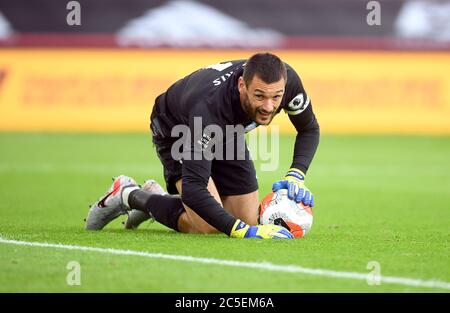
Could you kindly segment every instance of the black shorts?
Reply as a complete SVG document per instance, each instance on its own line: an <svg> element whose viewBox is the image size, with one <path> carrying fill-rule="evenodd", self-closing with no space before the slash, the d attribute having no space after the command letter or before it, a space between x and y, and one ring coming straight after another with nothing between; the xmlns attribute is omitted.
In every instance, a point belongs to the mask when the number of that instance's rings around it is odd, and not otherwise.
<svg viewBox="0 0 450 313"><path fill-rule="evenodd" d="M233 160L212 160L211 176L216 186L220 196L239 195L247 194L258 190L258 186L255 168L247 146L245 143L245 156L244 160L237 160L236 156ZM174 141L165 139L160 139L153 135L153 142L156 148L157 154L164 168L164 176L168 194L178 194L175 183L182 178L182 161L173 159L171 153L171 148Z"/></svg>

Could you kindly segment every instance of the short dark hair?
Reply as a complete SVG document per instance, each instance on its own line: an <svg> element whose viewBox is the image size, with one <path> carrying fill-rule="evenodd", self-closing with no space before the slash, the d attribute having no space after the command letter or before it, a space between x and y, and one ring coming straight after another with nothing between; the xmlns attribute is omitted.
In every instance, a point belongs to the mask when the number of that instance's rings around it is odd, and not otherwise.
<svg viewBox="0 0 450 313"><path fill-rule="evenodd" d="M263 81L268 84L279 81L283 77L286 84L287 80L287 72L286 67L284 63L280 58L273 54L269 53L257 53L249 58L246 63L244 68L243 77L246 86L248 86L252 80L255 75L259 77Z"/></svg>

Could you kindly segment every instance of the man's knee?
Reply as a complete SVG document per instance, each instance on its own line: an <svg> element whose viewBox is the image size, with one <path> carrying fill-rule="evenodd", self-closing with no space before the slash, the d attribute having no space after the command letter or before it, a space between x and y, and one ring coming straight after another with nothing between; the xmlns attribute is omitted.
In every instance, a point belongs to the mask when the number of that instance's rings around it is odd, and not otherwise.
<svg viewBox="0 0 450 313"><path fill-rule="evenodd" d="M225 208L228 211L237 218L241 219L241 220L250 225L256 225L258 220L258 209L259 205L258 196L258 191L254 191L254 192L246 194L240 195L226 196L222 197L222 201Z"/></svg>
<svg viewBox="0 0 450 313"><path fill-rule="evenodd" d="M194 233L209 234L214 234L220 232L215 228L210 225L204 220L196 213L190 208L184 204L187 215L180 221L184 225L181 225L181 229L186 229L186 232ZM215 199L222 205L220 196L214 183L210 177L208 184L208 190ZM176 186L181 196L182 194L182 181L181 179L176 182Z"/></svg>
<svg viewBox="0 0 450 313"><path fill-rule="evenodd" d="M187 211L191 209L185 208L186 210L180 217L178 221L178 228L180 232L187 233L213 234L220 232L213 227L197 216L193 216L192 212Z"/></svg>
<svg viewBox="0 0 450 313"><path fill-rule="evenodd" d="M220 233L217 229L206 223L199 223L196 225L198 233L205 234L215 234Z"/></svg>

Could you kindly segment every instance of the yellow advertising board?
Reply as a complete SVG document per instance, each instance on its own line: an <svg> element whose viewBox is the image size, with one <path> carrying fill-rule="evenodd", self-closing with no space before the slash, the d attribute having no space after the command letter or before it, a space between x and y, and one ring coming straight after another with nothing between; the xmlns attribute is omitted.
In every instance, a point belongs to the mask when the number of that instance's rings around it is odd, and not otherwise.
<svg viewBox="0 0 450 313"><path fill-rule="evenodd" d="M222 61L248 58L255 51L210 50L67 49L1 49L0 54L0 131L148 131L148 122L154 99L178 79L201 67ZM274 52L297 70L311 99L323 133L411 133L450 134L450 53L436 52L303 51L285 50ZM274 120L285 133L294 131L286 114L282 113Z"/></svg>

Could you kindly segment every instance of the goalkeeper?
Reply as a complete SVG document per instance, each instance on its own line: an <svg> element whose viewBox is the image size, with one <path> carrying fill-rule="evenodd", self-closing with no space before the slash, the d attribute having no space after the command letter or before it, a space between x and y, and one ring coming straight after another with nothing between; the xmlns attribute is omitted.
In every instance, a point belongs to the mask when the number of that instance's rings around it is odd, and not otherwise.
<svg viewBox="0 0 450 313"><path fill-rule="evenodd" d="M258 186L255 169L245 142L245 133L261 125L268 125L276 114L284 110L297 131L292 164L284 177L273 183L272 190L287 189L289 198L311 206L315 205L313 196L304 183L305 175L317 149L319 138L319 125L313 112L311 102L297 73L287 64L271 53L258 53L246 60L228 61L209 66L198 70L173 84L166 92L157 97L150 118L152 137L159 158L163 166L168 194L154 181L149 181L140 187L132 178L122 175L116 178L107 193L91 206L86 221L86 229L99 230L120 215L129 213L125 228L136 228L142 221L152 218L174 230L187 233L212 233L221 232L231 237L244 238L293 238L284 227L273 225L258 225ZM229 126L233 126L234 133L229 137Z"/></svg>

